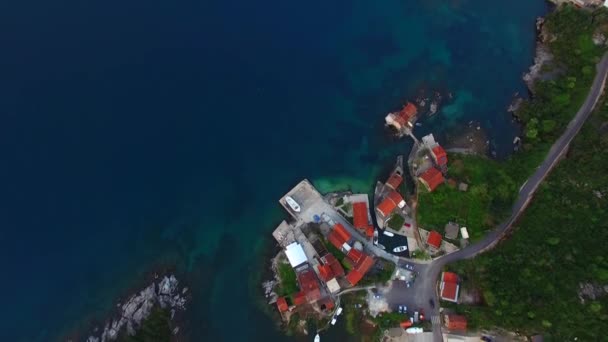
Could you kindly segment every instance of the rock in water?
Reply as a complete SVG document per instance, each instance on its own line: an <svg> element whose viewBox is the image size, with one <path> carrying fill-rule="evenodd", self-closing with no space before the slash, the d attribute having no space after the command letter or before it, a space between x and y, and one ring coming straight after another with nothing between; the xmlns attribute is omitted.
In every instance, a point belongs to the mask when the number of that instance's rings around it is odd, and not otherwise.
<svg viewBox="0 0 608 342"><path fill-rule="evenodd" d="M134 335L141 326L142 322L151 314L153 307L157 304L164 309L171 309L171 317L172 319L176 310L184 310L186 302L185 293L187 292L187 288L180 290L178 281L174 275L164 276L158 284L154 282L142 290L137 294L129 298L120 308L120 315L117 319L113 319L105 325L104 329L100 337L90 336L86 342L103 342L116 340L123 327L129 335ZM179 331L177 327L175 331Z"/></svg>

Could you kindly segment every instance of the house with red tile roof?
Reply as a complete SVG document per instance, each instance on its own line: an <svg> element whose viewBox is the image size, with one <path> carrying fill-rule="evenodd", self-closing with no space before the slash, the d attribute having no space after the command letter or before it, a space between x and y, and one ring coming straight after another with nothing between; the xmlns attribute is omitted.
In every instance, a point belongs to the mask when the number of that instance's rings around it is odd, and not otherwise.
<svg viewBox="0 0 608 342"><path fill-rule="evenodd" d="M387 197L376 207L376 211L382 216L385 217L389 215L397 206L389 197Z"/></svg>
<svg viewBox="0 0 608 342"><path fill-rule="evenodd" d="M403 177L399 174L395 172L393 172L390 176L386 183L387 186L394 190L396 190L402 182L403 181Z"/></svg>
<svg viewBox="0 0 608 342"><path fill-rule="evenodd" d="M440 145L436 145L435 147L431 149L431 154L433 159L436 164L440 167L446 166L448 161L446 152Z"/></svg>
<svg viewBox="0 0 608 342"><path fill-rule="evenodd" d="M388 194L388 198L390 198L399 208L403 208L405 206L405 202L402 196L396 191L392 191Z"/></svg>
<svg viewBox="0 0 608 342"><path fill-rule="evenodd" d="M442 274L441 281L445 282L458 283L459 281L458 275L452 272L443 272Z"/></svg>
<svg viewBox="0 0 608 342"><path fill-rule="evenodd" d="M325 264L330 266L332 270L332 273L337 277L345 276L344 275L345 273L343 268L339 261L336 259L334 255L330 254L327 254L321 258L321 261Z"/></svg>
<svg viewBox="0 0 608 342"><path fill-rule="evenodd" d="M330 265L324 264L322 264L317 266L319 277L323 282L327 282L333 278L335 277L335 276L332 269Z"/></svg>
<svg viewBox="0 0 608 342"><path fill-rule="evenodd" d="M403 198L398 192L393 190L384 198L376 208L376 211L383 217L387 216L397 207L401 208L405 207L406 203Z"/></svg>
<svg viewBox="0 0 608 342"><path fill-rule="evenodd" d="M456 274L449 272L443 272L442 274L440 286L440 296L442 300L444 300L456 303L458 298L459 288L458 278Z"/></svg>
<svg viewBox="0 0 608 342"><path fill-rule="evenodd" d="M277 300L277 305L279 312L284 312L288 310L288 305L286 299L283 297L279 297Z"/></svg>
<svg viewBox="0 0 608 342"><path fill-rule="evenodd" d="M399 113L399 117L403 119L403 120L407 122L408 126L412 127L412 121L415 117L417 113L417 107L413 104L411 102L407 102Z"/></svg>
<svg viewBox="0 0 608 342"><path fill-rule="evenodd" d="M352 261L353 265L356 265L363 256L364 255L363 252L360 251L354 248L353 248L347 253L346 257L350 259Z"/></svg>
<svg viewBox="0 0 608 342"><path fill-rule="evenodd" d="M335 247L339 250L344 250L344 246L351 238L350 234L342 224L336 223L331 231L328 236L328 241Z"/></svg>
<svg viewBox="0 0 608 342"><path fill-rule="evenodd" d="M306 303L306 296L304 292L302 291L299 292L293 295L293 304L296 306L298 306Z"/></svg>
<svg viewBox="0 0 608 342"><path fill-rule="evenodd" d="M334 230L341 238L342 239L347 242L351 239L351 235L341 223L336 223L334 226Z"/></svg>
<svg viewBox="0 0 608 342"><path fill-rule="evenodd" d="M321 297L319 285L315 272L311 269L307 269L300 272L297 275L298 282L301 290L304 294L308 303L313 303Z"/></svg>
<svg viewBox="0 0 608 342"><path fill-rule="evenodd" d="M370 256L366 254L362 253L362 257L358 261L353 267L353 269L347 274L346 278L349 283L354 287L363 277L374 265L374 259Z"/></svg>
<svg viewBox="0 0 608 342"><path fill-rule="evenodd" d="M453 314L446 314L444 317L444 322L447 329L452 330L460 330L462 331L467 329L467 320L465 316Z"/></svg>
<svg viewBox="0 0 608 342"><path fill-rule="evenodd" d="M372 227L371 225L366 228L365 233L368 238L372 238L374 234L374 230L373 225Z"/></svg>
<svg viewBox="0 0 608 342"><path fill-rule="evenodd" d="M431 231L428 236L427 239L427 244L431 247L438 249L441 247L442 238L441 234L436 231Z"/></svg>
<svg viewBox="0 0 608 342"><path fill-rule="evenodd" d="M398 112L394 112L390 113L386 116L385 120L387 124L393 126L400 131L407 128L411 129L413 127L413 123L416 117L417 113L417 109L415 105L409 102Z"/></svg>
<svg viewBox="0 0 608 342"><path fill-rule="evenodd" d="M365 230L370 226L368 216L369 218L367 203L363 202L357 202L352 204L353 214L353 223L354 227L360 229Z"/></svg>
<svg viewBox="0 0 608 342"><path fill-rule="evenodd" d="M427 188L427 190L431 192L435 190L438 186L444 182L444 178L442 173L437 169L435 167L431 167L423 173L418 178L421 183Z"/></svg>

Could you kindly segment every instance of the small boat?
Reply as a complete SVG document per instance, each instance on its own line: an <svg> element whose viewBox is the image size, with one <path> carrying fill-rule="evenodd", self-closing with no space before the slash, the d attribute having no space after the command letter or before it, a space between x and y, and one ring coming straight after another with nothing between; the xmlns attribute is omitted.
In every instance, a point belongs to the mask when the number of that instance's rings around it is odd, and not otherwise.
<svg viewBox="0 0 608 342"><path fill-rule="evenodd" d="M381 249L384 250L386 249L385 246L384 246L381 244L376 245Z"/></svg>
<svg viewBox="0 0 608 342"><path fill-rule="evenodd" d="M301 208L299 204L291 197L290 196L286 196L285 198L286 202L291 208L293 210L296 212L300 212Z"/></svg>
<svg viewBox="0 0 608 342"><path fill-rule="evenodd" d="M314 342L320 342L320 335L317 333L314 339Z"/></svg>
<svg viewBox="0 0 608 342"><path fill-rule="evenodd" d="M398 246L393 249L393 252L398 253L403 252L407 250L407 246Z"/></svg>
<svg viewBox="0 0 608 342"><path fill-rule="evenodd" d="M331 321L331 325L335 325L336 321L337 323L337 318L335 315Z"/></svg>
<svg viewBox="0 0 608 342"><path fill-rule="evenodd" d="M343 309L340 307L339 306L336 312L336 316L338 316L342 313Z"/></svg>
<svg viewBox="0 0 608 342"><path fill-rule="evenodd" d="M385 230L383 233L385 235L390 237L394 237L394 233L390 232Z"/></svg>
<svg viewBox="0 0 608 342"><path fill-rule="evenodd" d="M378 231L376 230L374 230L373 239L373 244L376 245L378 244Z"/></svg>

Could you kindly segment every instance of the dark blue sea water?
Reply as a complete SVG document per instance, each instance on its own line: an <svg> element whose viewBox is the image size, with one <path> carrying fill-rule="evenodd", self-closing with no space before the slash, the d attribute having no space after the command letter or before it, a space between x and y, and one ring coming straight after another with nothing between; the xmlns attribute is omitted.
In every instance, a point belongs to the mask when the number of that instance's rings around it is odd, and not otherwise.
<svg viewBox="0 0 608 342"><path fill-rule="evenodd" d="M60 1L23 0L0 3L0 258L2 266L0 332L1 341L49 341L82 328L111 311L119 299L142 282L143 275L161 265L172 265L186 279L194 297L188 315L191 338L197 341L279 340L271 321L255 304L260 286L254 282L269 234L283 216L276 199L302 178L309 178L323 191L346 186L366 192L397 153L407 152L408 144L387 138L382 126L383 116L417 94L421 87L451 91L456 97L441 113L423 122L417 134L448 131L459 123L479 120L504 156L517 129L504 111L515 91L525 92L520 76L533 60L534 19L548 10L542 0L489 1L485 0L287 1L200 0ZM328 334L338 340L338 328Z"/></svg>

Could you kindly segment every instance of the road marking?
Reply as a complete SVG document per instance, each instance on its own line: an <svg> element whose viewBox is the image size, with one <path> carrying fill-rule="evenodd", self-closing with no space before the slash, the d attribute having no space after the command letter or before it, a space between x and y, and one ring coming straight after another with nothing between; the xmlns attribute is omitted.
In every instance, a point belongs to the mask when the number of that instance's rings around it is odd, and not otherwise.
<svg viewBox="0 0 608 342"><path fill-rule="evenodd" d="M431 318L432 323L435 327L435 325L439 325L441 324L440 317L437 315L433 315Z"/></svg>

